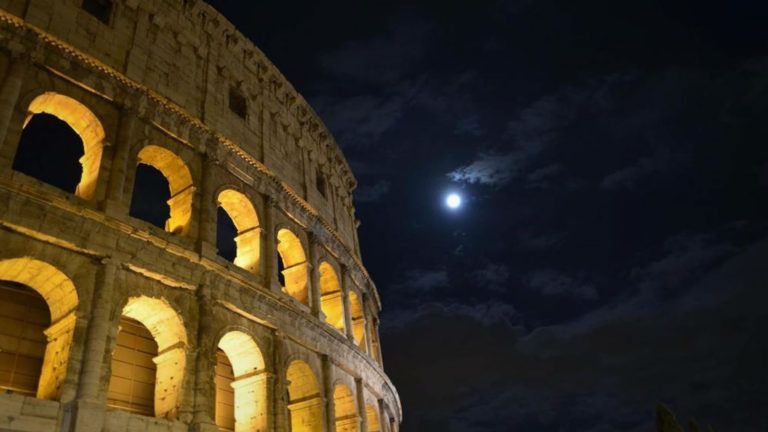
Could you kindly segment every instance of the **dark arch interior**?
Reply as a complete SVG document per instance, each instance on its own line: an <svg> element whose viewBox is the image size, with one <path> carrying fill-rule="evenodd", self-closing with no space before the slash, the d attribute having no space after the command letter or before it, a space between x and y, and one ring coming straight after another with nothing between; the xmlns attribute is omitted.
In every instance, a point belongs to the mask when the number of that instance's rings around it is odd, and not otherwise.
<svg viewBox="0 0 768 432"><path fill-rule="evenodd" d="M13 162L12 169L73 194L82 177L82 167L78 160L85 154L82 141L78 134L65 122L50 114L42 113L35 115L31 118L22 132L17 151Z"/></svg>
<svg viewBox="0 0 768 432"><path fill-rule="evenodd" d="M217 235L216 240L217 254L231 262L233 262L236 256L236 245L235 238L237 235L237 229L227 212L220 206L217 211Z"/></svg>
<svg viewBox="0 0 768 432"><path fill-rule="evenodd" d="M278 253L277 266L277 274L278 280L281 286L284 287L286 283L285 278L283 272L285 269L285 264L284 264L282 256Z"/></svg>
<svg viewBox="0 0 768 432"><path fill-rule="evenodd" d="M13 282L0 281L0 350L0 389L35 397L36 394L47 342L44 332L51 324L49 308L42 296L32 289L24 285Z"/></svg>
<svg viewBox="0 0 768 432"><path fill-rule="evenodd" d="M171 198L169 184L165 176L158 169L146 164L139 164L136 169L134 185L129 213L130 216L146 221L162 229L165 229L165 224L170 215L170 207L167 201Z"/></svg>

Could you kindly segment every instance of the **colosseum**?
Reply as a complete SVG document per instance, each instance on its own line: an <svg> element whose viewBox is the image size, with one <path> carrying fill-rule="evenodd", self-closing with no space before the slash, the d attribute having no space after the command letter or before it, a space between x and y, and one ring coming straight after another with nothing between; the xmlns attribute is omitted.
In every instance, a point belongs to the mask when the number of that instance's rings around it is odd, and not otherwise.
<svg viewBox="0 0 768 432"><path fill-rule="evenodd" d="M380 302L376 289L361 261L352 196L356 181L336 142L317 115L267 58L212 7L198 0L0 0L0 243L0 431L325 431L397 432L403 415L396 389L384 373L378 334ZM67 143L76 143L77 153L60 151ZM232 244L231 254L221 249L220 244Z"/></svg>

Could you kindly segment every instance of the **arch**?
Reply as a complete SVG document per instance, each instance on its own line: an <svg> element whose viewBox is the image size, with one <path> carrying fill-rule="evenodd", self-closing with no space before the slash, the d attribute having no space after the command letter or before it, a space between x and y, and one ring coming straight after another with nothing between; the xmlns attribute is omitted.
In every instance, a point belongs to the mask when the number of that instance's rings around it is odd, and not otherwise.
<svg viewBox="0 0 768 432"><path fill-rule="evenodd" d="M337 384L334 388L334 403L336 432L360 432L359 418L356 407L357 404L354 395L347 385L341 384Z"/></svg>
<svg viewBox="0 0 768 432"><path fill-rule="evenodd" d="M285 282L283 289L286 293L305 305L309 306L308 287L308 266L306 260L306 256L301 241L293 232L285 228L281 228L277 234L277 249L284 268L282 272Z"/></svg>
<svg viewBox="0 0 768 432"><path fill-rule="evenodd" d="M335 270L329 263L324 261L318 266L321 301L321 309L325 317L326 322L338 330L340 333L344 334L345 330L344 308L341 288L338 277Z"/></svg>
<svg viewBox="0 0 768 432"><path fill-rule="evenodd" d="M378 410L374 404L366 404L366 416L367 432L381 432L381 425L379 419Z"/></svg>
<svg viewBox="0 0 768 432"><path fill-rule="evenodd" d="M130 297L122 311L122 316L137 321L148 330L157 345L157 356L152 359L156 366L156 372L154 390L154 416L172 419L176 417L181 400L181 387L186 369L186 357L187 337L186 332L182 319L166 300L144 296ZM118 352L116 350L113 354L113 365ZM114 379L115 371L113 367L111 380Z"/></svg>
<svg viewBox="0 0 768 432"><path fill-rule="evenodd" d="M323 430L323 411L320 390L317 380L309 365L303 361L295 360L290 363L286 373L288 384L288 407L290 414L290 431L295 432L319 432Z"/></svg>
<svg viewBox="0 0 768 432"><path fill-rule="evenodd" d="M165 224L165 230L172 233L178 233L185 236L189 231L192 212L192 205L195 189L190 171L182 159L174 153L162 147L154 145L147 145L138 154L138 163L151 166L161 172L168 182L171 198L167 201L170 208L170 215Z"/></svg>
<svg viewBox="0 0 768 432"><path fill-rule="evenodd" d="M51 324L44 332L47 341L40 375L37 388L36 397L42 399L59 399L61 387L66 377L69 356L76 320L76 312L79 302L77 291L73 282L57 268L45 262L30 257L5 259L0 262L0 280L10 281L27 286L41 295L49 307Z"/></svg>
<svg viewBox="0 0 768 432"><path fill-rule="evenodd" d="M220 339L218 347L230 361L233 374L233 378L230 384L234 392L234 432L242 432L265 431L267 426L266 413L268 400L266 393L267 378L263 356L254 339L249 335L240 331L230 331ZM219 424L219 401L220 393L217 386L217 411L216 415L217 423L220 427L225 425Z"/></svg>
<svg viewBox="0 0 768 432"><path fill-rule="evenodd" d="M259 227L259 220L255 209L252 203L243 193L230 189L225 189L219 193L217 198L218 204L229 216L234 224L237 231L237 236L235 237L236 247L236 255L234 260L234 264L249 271L254 273L258 272L260 261L260 241L261 231Z"/></svg>
<svg viewBox="0 0 768 432"><path fill-rule="evenodd" d="M365 330L366 322L360 298L355 290L349 290L349 300L350 314L352 325L352 333L356 344L364 351L366 351Z"/></svg>
<svg viewBox="0 0 768 432"><path fill-rule="evenodd" d="M82 140L84 154L79 160L82 167L81 179L75 190L76 195L87 200L92 199L95 195L101 161L103 152L105 133L103 126L95 114L83 104L73 98L53 92L46 92L33 99L27 110L27 114L24 123L25 128L34 115L44 113L52 115L67 123L77 134Z"/></svg>

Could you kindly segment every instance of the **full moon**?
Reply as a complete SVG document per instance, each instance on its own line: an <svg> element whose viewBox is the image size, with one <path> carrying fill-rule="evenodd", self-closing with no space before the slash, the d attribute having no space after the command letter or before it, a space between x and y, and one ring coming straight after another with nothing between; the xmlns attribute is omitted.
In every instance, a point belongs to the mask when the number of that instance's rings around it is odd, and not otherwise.
<svg viewBox="0 0 768 432"><path fill-rule="evenodd" d="M455 193L452 193L446 196L446 204L449 208L453 209L457 209L461 206L462 202L461 196Z"/></svg>

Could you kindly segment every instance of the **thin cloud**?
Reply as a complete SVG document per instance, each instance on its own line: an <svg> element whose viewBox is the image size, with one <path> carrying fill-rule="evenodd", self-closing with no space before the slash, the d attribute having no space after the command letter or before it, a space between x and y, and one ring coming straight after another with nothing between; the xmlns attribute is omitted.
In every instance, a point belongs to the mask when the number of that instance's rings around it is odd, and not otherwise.
<svg viewBox="0 0 768 432"><path fill-rule="evenodd" d="M389 181L381 180L371 185L361 185L356 188L353 194L356 202L363 203L374 202L378 200L389 192L391 185Z"/></svg>

